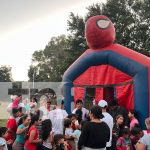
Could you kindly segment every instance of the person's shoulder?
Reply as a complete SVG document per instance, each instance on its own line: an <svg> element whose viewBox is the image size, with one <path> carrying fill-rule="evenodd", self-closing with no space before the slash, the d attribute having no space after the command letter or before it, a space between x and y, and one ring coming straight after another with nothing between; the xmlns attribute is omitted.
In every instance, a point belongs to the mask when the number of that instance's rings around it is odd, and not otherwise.
<svg viewBox="0 0 150 150"><path fill-rule="evenodd" d="M150 142L150 134L146 134L139 140L143 140L148 139Z"/></svg>
<svg viewBox="0 0 150 150"><path fill-rule="evenodd" d="M29 130L29 131L34 130L35 130L36 132L37 128L36 126L31 126Z"/></svg>
<svg viewBox="0 0 150 150"><path fill-rule="evenodd" d="M2 146L6 144L6 140L4 138L0 137L0 146Z"/></svg>
<svg viewBox="0 0 150 150"><path fill-rule="evenodd" d="M105 116L103 117L108 117L112 119L114 118L107 112L103 112L105 113L101 113Z"/></svg>
<svg viewBox="0 0 150 150"><path fill-rule="evenodd" d="M17 127L19 128L24 128L25 126L26 125L22 124Z"/></svg>
<svg viewBox="0 0 150 150"><path fill-rule="evenodd" d="M76 107L75 110L74 108L72 112L74 115L77 109Z"/></svg>
<svg viewBox="0 0 150 150"><path fill-rule="evenodd" d="M109 128L109 127L105 121L102 121L101 124L105 129L108 128Z"/></svg>
<svg viewBox="0 0 150 150"><path fill-rule="evenodd" d="M82 111L89 112L89 110L83 107L82 106Z"/></svg>
<svg viewBox="0 0 150 150"><path fill-rule="evenodd" d="M67 117L68 115L67 111L66 110L62 110L63 115L66 115L63 117Z"/></svg>

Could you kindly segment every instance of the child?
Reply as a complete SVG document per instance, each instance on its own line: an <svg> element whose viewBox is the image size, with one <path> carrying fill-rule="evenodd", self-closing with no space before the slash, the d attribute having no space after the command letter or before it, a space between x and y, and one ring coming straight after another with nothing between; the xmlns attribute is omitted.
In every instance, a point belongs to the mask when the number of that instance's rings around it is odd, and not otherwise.
<svg viewBox="0 0 150 150"><path fill-rule="evenodd" d="M19 122L16 134L17 134L15 142L13 143L13 147L12 145L13 150L22 150L24 148L25 138L26 131L30 122L30 117L29 119L28 115L24 115L20 120L20 122Z"/></svg>
<svg viewBox="0 0 150 150"><path fill-rule="evenodd" d="M117 150L132 150L132 146L130 136L130 129L128 128L124 128L122 132L123 136L122 134L122 138L121 136L117 141L116 146Z"/></svg>
<svg viewBox="0 0 150 150"><path fill-rule="evenodd" d="M29 106L30 104L30 113L33 114L34 114L37 108L37 100L34 96L31 100Z"/></svg>
<svg viewBox="0 0 150 150"><path fill-rule="evenodd" d="M130 136L132 144L132 149L135 150L136 150L136 147L135 147L140 138L144 135L143 130L138 126L136 126L132 128L131 132L131 136Z"/></svg>
<svg viewBox="0 0 150 150"><path fill-rule="evenodd" d="M55 150L67 150L67 146L68 147L66 142L64 140L64 136L61 134L55 134L54 137Z"/></svg>
<svg viewBox="0 0 150 150"><path fill-rule="evenodd" d="M116 118L115 123L113 127L112 134L112 149L115 150L116 150L116 143L121 134L121 128L124 122L124 119L122 115L118 115Z"/></svg>
<svg viewBox="0 0 150 150"><path fill-rule="evenodd" d="M70 114L70 116L69 114L67 118L71 119L72 123L72 129L74 130L79 129L79 123L77 118L78 118L76 114Z"/></svg>
<svg viewBox="0 0 150 150"><path fill-rule="evenodd" d="M70 150L75 150L75 145L73 133L72 125L72 121L70 119L66 119L64 120L65 134L65 138L67 141L69 145L68 146L68 150L69 150L69 146L70 148Z"/></svg>
<svg viewBox="0 0 150 150"><path fill-rule="evenodd" d="M130 130L137 124L139 124L138 120L136 118L136 114L135 110L130 110L128 114L128 116L130 120Z"/></svg>
<svg viewBox="0 0 150 150"><path fill-rule="evenodd" d="M7 146L6 141L4 138L5 134L7 130L7 128L5 127L0 127L0 150L8 150Z"/></svg>

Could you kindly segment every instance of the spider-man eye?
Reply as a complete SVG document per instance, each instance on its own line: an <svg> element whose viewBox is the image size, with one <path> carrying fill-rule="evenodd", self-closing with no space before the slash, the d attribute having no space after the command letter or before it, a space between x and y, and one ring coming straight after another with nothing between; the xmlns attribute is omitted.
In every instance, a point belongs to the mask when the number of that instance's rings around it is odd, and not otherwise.
<svg viewBox="0 0 150 150"><path fill-rule="evenodd" d="M109 27L110 23L110 22L111 21L102 19L97 21L97 26L102 29L105 29Z"/></svg>

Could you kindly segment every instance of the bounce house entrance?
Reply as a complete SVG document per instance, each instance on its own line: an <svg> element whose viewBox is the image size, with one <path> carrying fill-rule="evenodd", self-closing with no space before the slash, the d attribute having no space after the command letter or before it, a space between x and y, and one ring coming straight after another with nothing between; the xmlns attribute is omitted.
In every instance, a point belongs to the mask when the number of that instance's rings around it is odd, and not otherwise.
<svg viewBox="0 0 150 150"><path fill-rule="evenodd" d="M95 104L95 100L96 94L102 94L101 96L102 98L100 99L103 99L107 101L108 102L111 100L115 99L115 94L116 96L115 92L115 88L114 86L104 87L89 87L91 86L85 88L84 101L84 106L89 109L90 109L93 104ZM97 89L99 89L103 92L100 93L96 93Z"/></svg>
<svg viewBox="0 0 150 150"><path fill-rule="evenodd" d="M116 99L117 99L118 104L128 109L133 109L134 105L134 100L133 102L134 97L133 92L133 81L129 81L131 82L120 83L122 84L110 85L99 85L91 86L79 86L78 88L77 84L74 89L74 98L75 100L79 98L84 100L83 102L85 107L89 109L90 109L94 102L95 103L97 104L99 100L103 99L107 101L109 104L109 101Z"/></svg>

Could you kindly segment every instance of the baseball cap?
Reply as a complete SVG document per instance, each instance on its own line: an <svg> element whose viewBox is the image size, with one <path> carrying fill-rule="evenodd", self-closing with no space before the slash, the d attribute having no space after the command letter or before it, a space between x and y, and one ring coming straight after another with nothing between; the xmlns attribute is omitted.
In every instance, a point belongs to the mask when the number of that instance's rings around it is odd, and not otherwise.
<svg viewBox="0 0 150 150"><path fill-rule="evenodd" d="M103 108L104 107L108 106L108 103L104 100L100 100L98 104L99 106Z"/></svg>
<svg viewBox="0 0 150 150"><path fill-rule="evenodd" d="M56 103L57 101L57 105L60 105L64 102L62 98L57 98Z"/></svg>

